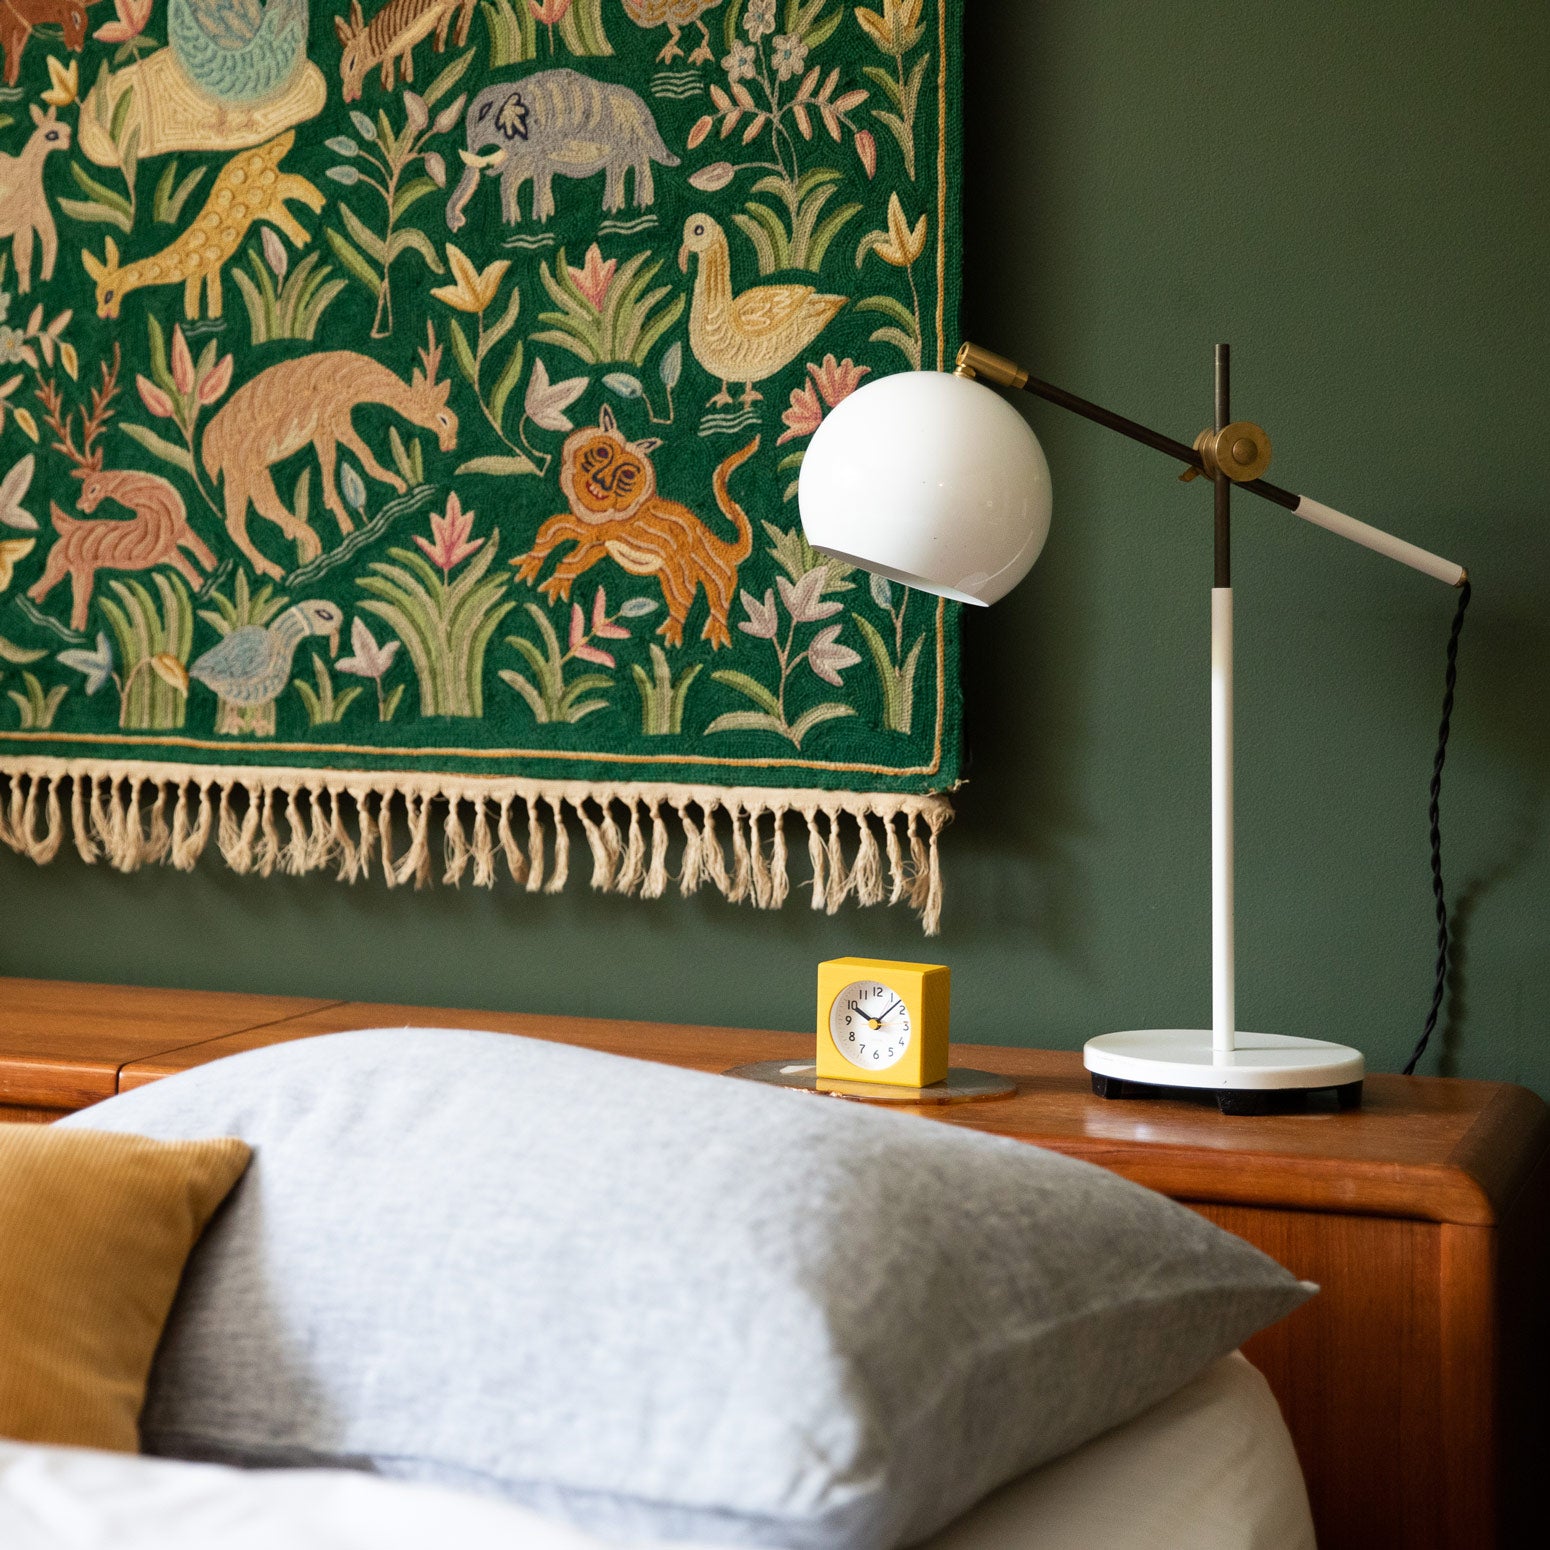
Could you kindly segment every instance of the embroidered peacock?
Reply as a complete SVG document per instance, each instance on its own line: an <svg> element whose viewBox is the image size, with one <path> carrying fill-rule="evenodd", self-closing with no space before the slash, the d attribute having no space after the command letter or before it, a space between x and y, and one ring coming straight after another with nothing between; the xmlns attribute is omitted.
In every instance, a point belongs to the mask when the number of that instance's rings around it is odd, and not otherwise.
<svg viewBox="0 0 1550 1550"><path fill-rule="evenodd" d="M169 45L185 73L198 88L228 107L249 107L285 92L305 65L308 35L308 5L304 0L178 0L168 0Z"/></svg>
<svg viewBox="0 0 1550 1550"><path fill-rule="evenodd" d="M270 626L243 625L231 630L220 642L189 664L189 676L215 691L220 701L216 732L226 734L247 732L272 736L275 724L275 701L289 681L295 650L308 635L328 636L332 650L336 651L343 615L337 605L319 600L307 600L286 609Z"/></svg>

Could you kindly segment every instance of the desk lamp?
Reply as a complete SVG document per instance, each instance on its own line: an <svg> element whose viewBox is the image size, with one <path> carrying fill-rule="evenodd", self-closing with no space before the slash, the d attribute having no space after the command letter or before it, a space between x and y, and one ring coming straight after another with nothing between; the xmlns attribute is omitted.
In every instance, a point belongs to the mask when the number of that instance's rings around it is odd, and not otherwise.
<svg viewBox="0 0 1550 1550"><path fill-rule="evenodd" d="M1430 1013L1406 1071L1412 1071L1436 1023L1446 981L1448 937L1441 873L1438 798L1452 704L1458 639L1471 588L1464 567L1262 478L1271 458L1271 442L1261 426L1231 419L1229 347L1215 349L1215 423L1189 446L1035 378L1014 363L972 344L963 345L955 373L907 372L875 380L841 401L822 422L805 456L798 483L801 518L808 541L819 552L912 587L966 603L988 605L1009 592L1034 565L1047 535L1051 511L1050 475L1042 449L1021 415L987 384L1030 392L1186 464L1182 479L1210 478L1214 492L1214 568L1211 613L1212 1028L1154 1029L1104 1034L1086 1043L1083 1059L1099 1096L1118 1098L1180 1088L1213 1092L1223 1113L1252 1114L1287 1106L1292 1095L1331 1089L1342 1108L1360 1103L1364 1057L1352 1047L1321 1040L1237 1029L1235 1000L1233 828L1233 622L1230 571L1230 501L1234 486L1460 590L1448 648L1446 690L1431 790L1432 876L1439 932L1436 980Z"/></svg>

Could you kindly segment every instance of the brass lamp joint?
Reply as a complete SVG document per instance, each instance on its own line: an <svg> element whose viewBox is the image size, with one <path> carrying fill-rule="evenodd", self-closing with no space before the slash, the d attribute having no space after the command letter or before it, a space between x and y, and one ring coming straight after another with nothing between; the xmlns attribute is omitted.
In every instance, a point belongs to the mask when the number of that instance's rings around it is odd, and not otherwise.
<svg viewBox="0 0 1550 1550"><path fill-rule="evenodd" d="M1014 362L969 342L965 342L957 352L955 374L970 379L981 378L999 387L1017 389L1024 387L1028 379L1028 372Z"/></svg>
<svg viewBox="0 0 1550 1550"><path fill-rule="evenodd" d="M1194 448L1201 458L1203 469L1189 468L1180 476L1181 482L1188 482L1203 473L1212 478L1219 472L1235 483L1248 483L1259 479L1269 467L1272 455L1270 439L1262 427L1252 422L1232 422L1219 431L1208 429L1201 432L1194 442Z"/></svg>

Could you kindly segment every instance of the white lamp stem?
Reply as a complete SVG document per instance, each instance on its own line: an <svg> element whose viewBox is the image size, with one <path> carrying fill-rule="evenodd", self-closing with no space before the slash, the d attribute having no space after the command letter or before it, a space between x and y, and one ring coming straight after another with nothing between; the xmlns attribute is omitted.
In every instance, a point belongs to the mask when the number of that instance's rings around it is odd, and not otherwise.
<svg viewBox="0 0 1550 1550"><path fill-rule="evenodd" d="M1235 1050L1234 833L1233 792L1233 600L1231 587L1212 588L1211 616L1212 928L1213 1006L1212 1053L1225 1053Z"/></svg>

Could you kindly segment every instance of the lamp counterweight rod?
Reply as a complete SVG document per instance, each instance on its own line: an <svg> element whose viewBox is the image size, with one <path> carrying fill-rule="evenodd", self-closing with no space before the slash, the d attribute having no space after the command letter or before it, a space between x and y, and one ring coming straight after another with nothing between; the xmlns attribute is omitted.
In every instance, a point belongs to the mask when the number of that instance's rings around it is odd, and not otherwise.
<svg viewBox="0 0 1550 1550"><path fill-rule="evenodd" d="M1033 376L1014 362L970 343L959 349L959 368L1004 388L1021 389L1171 457L1202 473L1207 472L1201 454L1194 448ZM1466 578L1465 568L1304 496L1261 479L1243 482L1239 487L1317 525L1453 586L1461 586ZM1226 545L1219 545L1224 563L1227 556ZM1217 416L1217 429L1227 423Z"/></svg>
<svg viewBox="0 0 1550 1550"><path fill-rule="evenodd" d="M1236 1031L1233 767L1233 626L1230 572L1230 507L1232 483L1223 471L1214 475L1214 583L1211 596L1212 1001L1212 1056L1219 1057L1234 1052ZM1218 432L1230 423L1230 349L1226 343L1216 345L1214 420Z"/></svg>

